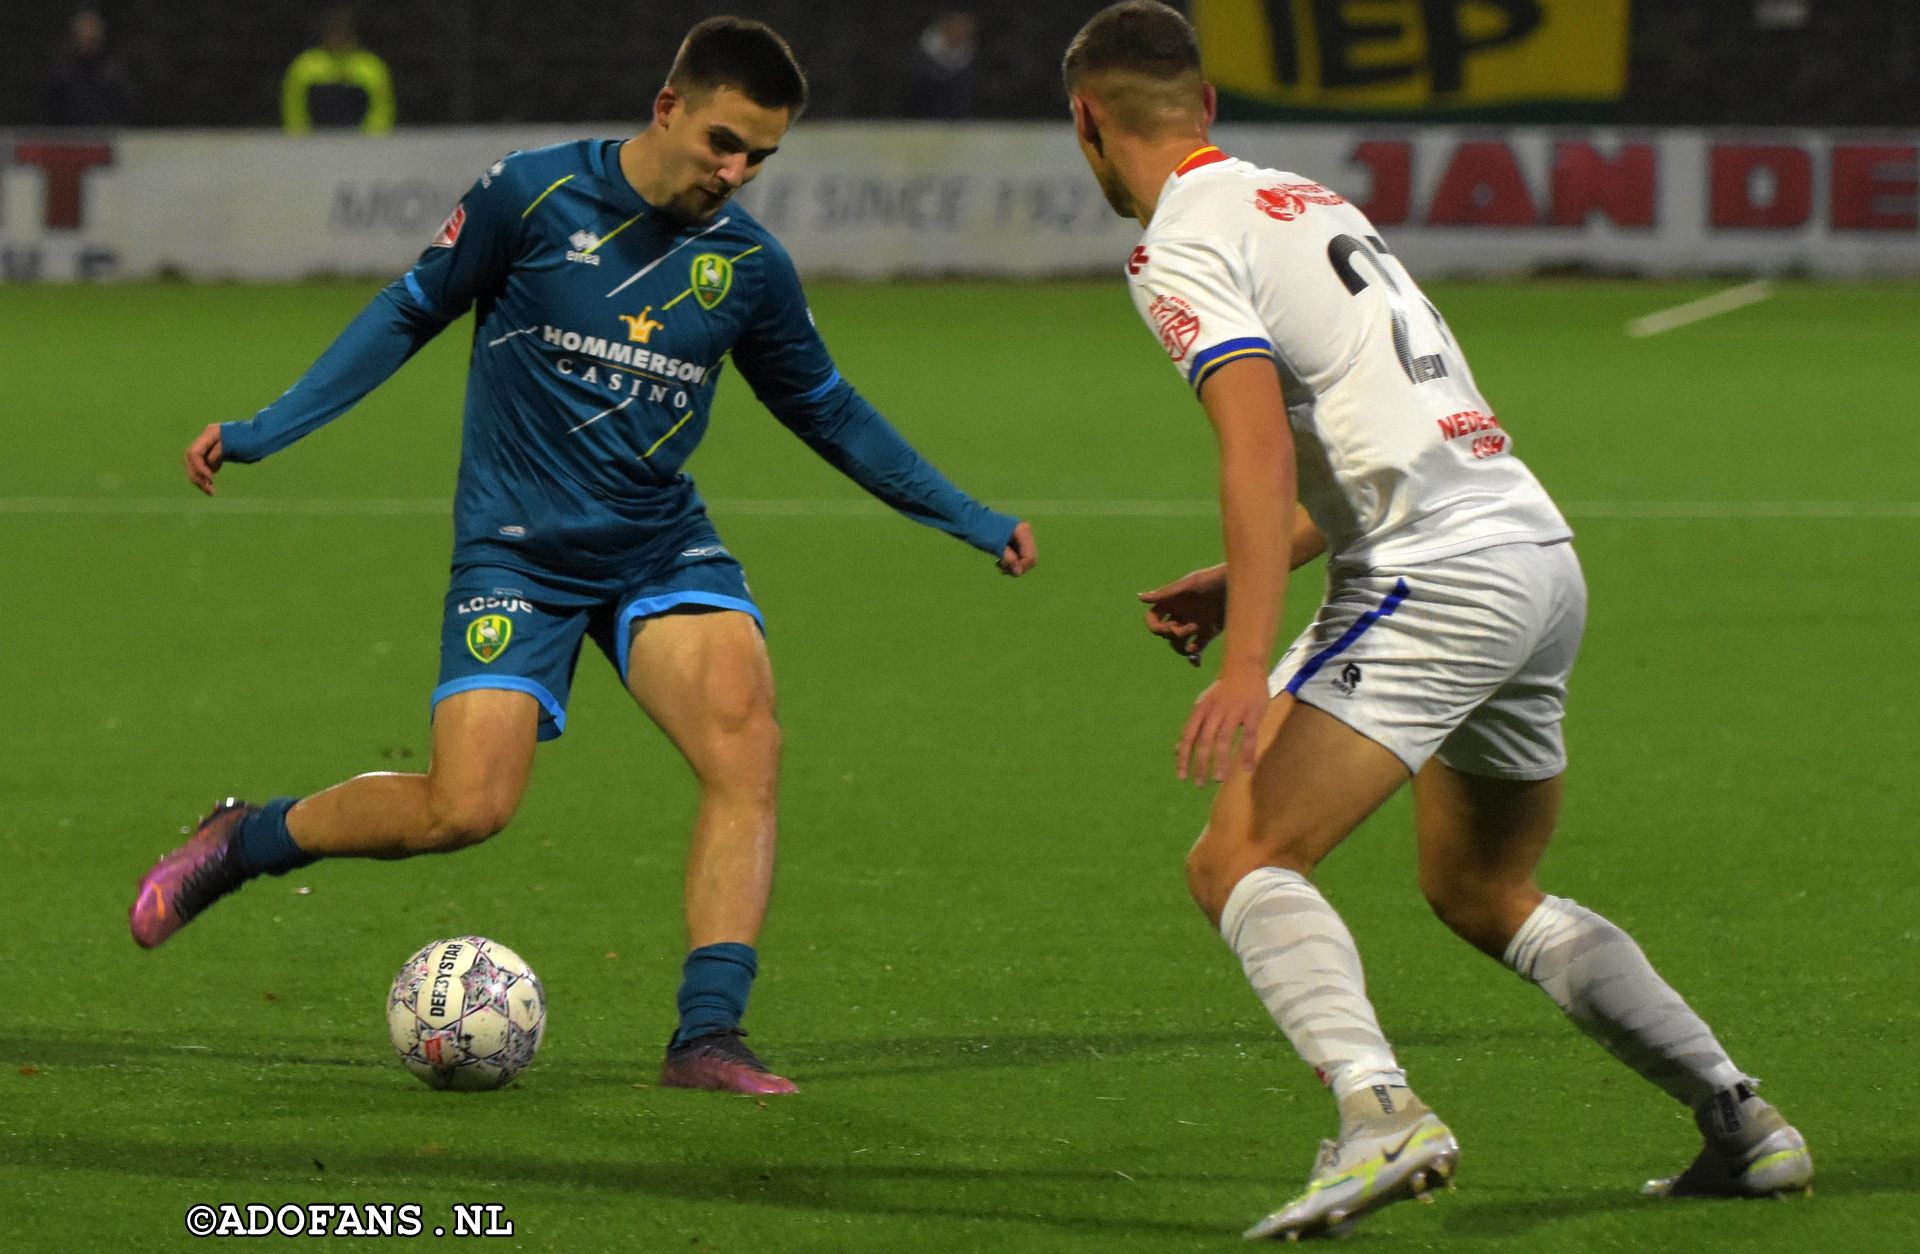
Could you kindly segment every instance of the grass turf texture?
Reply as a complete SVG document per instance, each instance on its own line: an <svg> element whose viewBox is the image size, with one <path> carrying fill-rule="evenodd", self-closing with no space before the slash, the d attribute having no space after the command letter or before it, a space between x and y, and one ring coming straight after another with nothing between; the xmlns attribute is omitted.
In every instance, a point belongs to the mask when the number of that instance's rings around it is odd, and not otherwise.
<svg viewBox="0 0 1920 1254"><path fill-rule="evenodd" d="M1130 594L1215 556L1210 435L1115 283L1058 286L818 287L815 308L843 369L958 481L991 502L1032 502L1044 563L1029 580L1003 580L983 557L868 504L727 381L712 435L691 466L768 614L786 736L782 864L749 1026L803 1096L768 1102L652 1088L682 950L678 871L695 793L679 760L589 654L565 739L543 749L530 794L509 832L475 851L400 864L331 863L251 886L154 954L135 949L122 923L133 880L219 792L309 791L366 769L423 769L445 561L467 327L463 322L348 418L266 465L229 469L214 503L189 493L177 455L203 422L247 414L285 387L369 294L366 286L0 288L8 747L0 757L0 840L9 946L0 1053L0 1197L17 1248L189 1245L181 1215L193 1202L413 1201L446 1226L450 1203L501 1203L525 1249L1130 1251L1232 1248L1239 1229L1296 1190L1332 1112L1185 897L1178 867L1207 799L1171 778L1170 747L1202 679L1141 632ZM1706 285L1433 285L1518 447L1572 513L1595 602L1572 708L1570 803L1543 880L1625 925L1812 1140L1819 1196L1780 1204L1656 1203L1634 1191L1694 1152L1686 1115L1575 1033L1541 995L1449 937L1418 899L1405 798L1391 803L1323 867L1322 883L1357 935L1383 1021L1418 1085L1464 1142L1460 1188L1434 1208L1394 1207L1360 1229L1367 1249L1885 1251L1920 1246L1910 1084L1916 920L1915 786L1920 517L1634 517L1673 503L1912 502L1915 289L1788 286L1771 302L1645 341L1622 336L1627 319L1706 292ZM547 981L552 1034L519 1086L491 1095L432 1093L398 1067L382 1036L385 982L418 944L465 931L501 938ZM1070 502L1185 501L1166 517L1127 516ZM1312 609L1314 569L1294 582L1290 620ZM791 515L727 502L826 502Z"/></svg>

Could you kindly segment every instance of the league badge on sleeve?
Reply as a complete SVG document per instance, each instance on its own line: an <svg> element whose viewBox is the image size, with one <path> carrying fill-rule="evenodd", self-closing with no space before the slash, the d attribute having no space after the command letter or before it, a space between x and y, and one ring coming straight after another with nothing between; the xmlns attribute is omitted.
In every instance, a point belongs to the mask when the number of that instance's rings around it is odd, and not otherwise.
<svg viewBox="0 0 1920 1254"><path fill-rule="evenodd" d="M432 241L430 247L451 248L455 245L467 219L463 203L456 207Z"/></svg>
<svg viewBox="0 0 1920 1254"><path fill-rule="evenodd" d="M1155 297L1148 307L1147 315L1174 362L1181 362L1186 358L1201 330L1200 318L1188 302L1175 295L1163 294Z"/></svg>

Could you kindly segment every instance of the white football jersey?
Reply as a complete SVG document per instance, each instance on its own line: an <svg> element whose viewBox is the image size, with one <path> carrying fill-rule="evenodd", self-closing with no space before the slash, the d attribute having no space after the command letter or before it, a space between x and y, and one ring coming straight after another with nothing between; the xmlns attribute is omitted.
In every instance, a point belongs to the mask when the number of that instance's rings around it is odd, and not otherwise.
<svg viewBox="0 0 1920 1254"><path fill-rule="evenodd" d="M1362 213L1331 190L1298 175L1256 167L1209 147L1192 154L1168 180L1143 239L1127 266L1134 303L1196 393L1215 369L1249 355L1272 358L1280 374L1296 449L1300 500L1327 539L1331 561L1373 567L1412 564L1511 542L1545 543L1570 537L1571 530L1536 478L1512 453L1512 440L1480 394L1451 331Z"/></svg>

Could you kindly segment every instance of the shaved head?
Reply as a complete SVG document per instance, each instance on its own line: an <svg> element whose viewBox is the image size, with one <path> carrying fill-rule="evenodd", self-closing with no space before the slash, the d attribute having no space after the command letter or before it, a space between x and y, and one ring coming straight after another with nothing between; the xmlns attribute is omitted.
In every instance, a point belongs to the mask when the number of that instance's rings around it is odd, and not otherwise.
<svg viewBox="0 0 1920 1254"><path fill-rule="evenodd" d="M1203 129L1208 117L1196 37L1184 17L1158 0L1124 0L1097 13L1076 35L1065 54L1062 70L1067 94L1089 96L1099 101L1119 128L1144 137Z"/></svg>

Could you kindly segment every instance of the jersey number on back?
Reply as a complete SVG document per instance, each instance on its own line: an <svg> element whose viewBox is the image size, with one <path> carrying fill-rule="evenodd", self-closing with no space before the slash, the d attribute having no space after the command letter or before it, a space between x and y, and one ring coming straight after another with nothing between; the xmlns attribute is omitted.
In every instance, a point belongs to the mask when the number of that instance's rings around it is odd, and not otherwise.
<svg viewBox="0 0 1920 1254"><path fill-rule="evenodd" d="M1343 233L1329 241L1327 252L1330 263L1350 294L1357 295L1370 284L1355 263L1358 259L1378 277L1389 305L1395 352L1408 379L1416 385L1447 377L1451 374L1444 350L1453 344L1451 337L1437 310L1423 298L1421 303L1434 325L1442 344L1442 352L1414 356L1406 300L1391 270L1381 259L1387 251L1383 243L1372 236L1365 242Z"/></svg>

